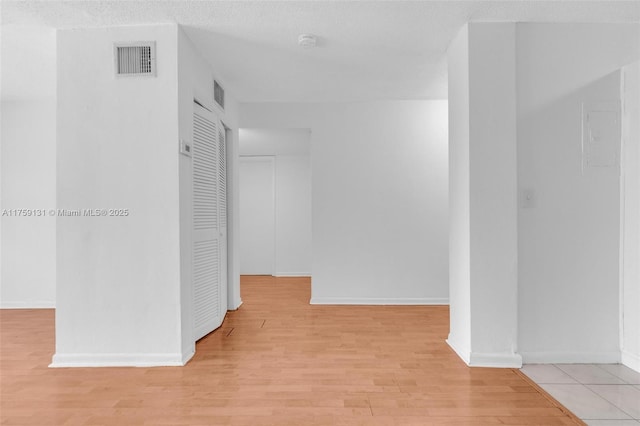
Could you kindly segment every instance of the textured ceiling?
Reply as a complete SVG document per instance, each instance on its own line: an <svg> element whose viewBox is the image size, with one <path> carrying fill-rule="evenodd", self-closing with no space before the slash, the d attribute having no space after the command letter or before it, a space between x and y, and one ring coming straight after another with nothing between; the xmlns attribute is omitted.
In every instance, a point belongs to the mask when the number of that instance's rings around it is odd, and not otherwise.
<svg viewBox="0 0 640 426"><path fill-rule="evenodd" d="M183 25L186 33L212 65L227 88L241 101L353 101L383 99L412 99L447 98L446 50L450 41L465 22L476 21L553 22L640 22L640 1L434 1L253 1L19 1L1 0L0 7L2 26L2 97L13 98L51 95L55 85L55 48L54 29L172 22ZM319 36L319 47L305 50L297 46L297 36L302 33L311 33Z"/></svg>

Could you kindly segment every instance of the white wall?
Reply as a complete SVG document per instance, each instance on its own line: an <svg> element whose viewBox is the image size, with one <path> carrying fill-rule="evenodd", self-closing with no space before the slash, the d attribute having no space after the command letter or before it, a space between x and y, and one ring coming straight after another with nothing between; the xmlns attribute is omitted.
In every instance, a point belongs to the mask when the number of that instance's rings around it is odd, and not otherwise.
<svg viewBox="0 0 640 426"><path fill-rule="evenodd" d="M56 353L53 360L53 366L80 365L180 365L184 362L181 341L181 316L178 137L178 27L174 25L149 26L58 31L57 197L57 208L62 209L129 209L127 217L57 217L57 274ZM113 42L156 40L158 77L132 78L115 78L114 73Z"/></svg>
<svg viewBox="0 0 640 426"><path fill-rule="evenodd" d="M448 303L447 164L447 101L396 101L385 102L333 104L241 104L240 127L269 128L311 128L313 261L312 303Z"/></svg>
<svg viewBox="0 0 640 426"><path fill-rule="evenodd" d="M0 65L4 65L1 70L0 77L1 81L0 96L3 101L15 101L55 99L56 95L56 28L34 23L20 23L20 19L4 18L0 29Z"/></svg>
<svg viewBox="0 0 640 426"><path fill-rule="evenodd" d="M238 155L237 102L229 91L225 90L225 107L224 112L214 103L212 85L215 77L224 87L224 82L215 74L211 64L207 63L180 27L178 33L178 79L177 94L179 138L191 143L193 142L193 126L194 98L217 115L230 130L227 134L227 242L227 287L227 305L229 309L237 309L241 304L239 281L239 263L238 248L235 242L239 235L238 218ZM180 289L182 347L183 358L187 359L196 351L193 333L192 250L192 169L191 158L175 154L179 161L180 199ZM177 138L174 143L177 154Z"/></svg>
<svg viewBox="0 0 640 426"><path fill-rule="evenodd" d="M493 24L475 23L462 30L449 49L451 152L451 269L451 322L450 344L471 365L517 364L518 351L526 362L619 362L620 192L618 167L582 170L582 106L584 102L620 102L620 68L640 56L639 25Z"/></svg>
<svg viewBox="0 0 640 426"><path fill-rule="evenodd" d="M276 230L275 218L276 214L275 197L275 156L240 156L240 163L240 265L240 271L242 275L275 275L276 252L275 248Z"/></svg>
<svg viewBox="0 0 640 426"><path fill-rule="evenodd" d="M450 331L447 342L461 357L465 362L470 363L471 343L470 239L470 188L469 167L470 163L469 152L470 124L469 73L469 30L466 24L454 39L448 49L448 86L449 124L449 286L450 308Z"/></svg>
<svg viewBox="0 0 640 426"><path fill-rule="evenodd" d="M469 27L470 111L470 136L471 272L471 340L472 344L471 363L519 366L521 362L519 355L515 354L517 347L517 191L515 102L515 24L500 24L474 24Z"/></svg>
<svg viewBox="0 0 640 426"><path fill-rule="evenodd" d="M622 175L623 179L622 192L623 201L622 210L623 249L622 268L622 295L623 316L622 363L640 372L640 194L640 120L640 61L623 69L623 152Z"/></svg>
<svg viewBox="0 0 640 426"><path fill-rule="evenodd" d="M272 156L275 160L275 186L274 190L275 216L275 272L275 276L310 276L312 260L311 184L310 141L310 129L240 129L240 155L245 156Z"/></svg>
<svg viewBox="0 0 640 426"><path fill-rule="evenodd" d="M309 157L311 151L311 147L310 143L311 133L310 129L302 128L282 129L260 128L243 128L239 130L240 140L240 155L251 155L255 156L262 155L287 156L294 156Z"/></svg>
<svg viewBox="0 0 640 426"><path fill-rule="evenodd" d="M518 154L518 189L534 191L534 206L519 211L519 345L525 362L620 362L619 337L619 179L617 169L590 170L583 174L581 169L582 103L592 101L614 101L620 99L620 82L617 70L640 57L640 26L630 24L519 24L517 38Z"/></svg>
<svg viewBox="0 0 640 426"><path fill-rule="evenodd" d="M40 26L24 26L4 22L0 27L0 57L2 65L0 91L1 145L0 149L1 169L0 209L44 209L45 217L26 217L6 216L0 217L0 308L51 308L55 306L56 290L55 217L48 216L48 210L56 208L56 64L56 33L54 29Z"/></svg>
<svg viewBox="0 0 640 426"><path fill-rule="evenodd" d="M276 276L311 276L312 268L312 237L311 208L312 204L311 195L311 166L309 156L299 156L277 155L276 160L276 241Z"/></svg>
<svg viewBox="0 0 640 426"><path fill-rule="evenodd" d="M25 209L42 210L37 217L16 216L8 211L1 218L1 248L0 308L55 308L56 292L56 219L47 212L56 207L56 98L1 102L2 165L0 210Z"/></svg>
<svg viewBox="0 0 640 426"><path fill-rule="evenodd" d="M515 94L515 24L470 24L463 29L449 49L450 91L450 127L452 137L450 141L451 198L451 295L451 332L448 342L469 365L511 367L519 367L522 361L517 353L517 221Z"/></svg>

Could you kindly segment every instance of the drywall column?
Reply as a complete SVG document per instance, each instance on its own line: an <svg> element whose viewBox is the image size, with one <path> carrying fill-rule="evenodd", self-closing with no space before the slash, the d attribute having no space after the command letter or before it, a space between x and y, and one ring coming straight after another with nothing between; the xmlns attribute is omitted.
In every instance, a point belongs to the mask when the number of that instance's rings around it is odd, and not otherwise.
<svg viewBox="0 0 640 426"><path fill-rule="evenodd" d="M636 24L550 24L522 23L517 25L518 163L518 181L520 188L534 194L534 204L519 211L518 235L519 239L518 274L519 316L518 347L525 363L620 363L620 171L618 161L596 160L596 164L590 164L588 120L583 119L583 112L604 107L607 111L615 111L620 103L621 67L640 59L640 26ZM606 152L619 159L618 120L609 113L602 142Z"/></svg>
<svg viewBox="0 0 640 426"><path fill-rule="evenodd" d="M178 139L177 25L148 26L59 31L58 36L57 198L57 277L56 350L52 366L109 366L180 365L184 363L181 345ZM157 76L116 77L114 70L114 42L156 41L157 57Z"/></svg>
<svg viewBox="0 0 640 426"><path fill-rule="evenodd" d="M470 199L469 160L469 59L468 25L465 25L450 45L448 51L448 88L449 118L449 288L450 310L450 332L447 342L461 357L465 362L469 364L471 349L470 264Z"/></svg>
<svg viewBox="0 0 640 426"><path fill-rule="evenodd" d="M621 362L634 370L640 371L640 308L640 251L640 130L640 124L637 119L640 115L640 61L623 68L623 123L622 135L623 139L622 158L622 195L623 199L622 214L622 305L623 313L622 326L623 330Z"/></svg>
<svg viewBox="0 0 640 426"><path fill-rule="evenodd" d="M515 60L515 24L469 24L455 39L449 51L450 99L450 200L450 262L451 332L448 342L466 363L473 366L517 367L521 366L521 357L516 353L517 339L517 186Z"/></svg>
<svg viewBox="0 0 640 426"><path fill-rule="evenodd" d="M227 283L220 289L228 294L222 309L237 309L241 303L240 294L238 250L238 193L237 189L238 175L238 138L237 121L238 107L237 102L230 91L226 90L224 110L214 102L212 86L214 79L225 85L223 81L219 80L212 67L203 57L183 29L178 28L178 127L179 137L183 142L193 143L194 99L215 113L230 130L226 130L227 165ZM193 189L192 178L192 158L181 154L179 158L180 194L180 232L181 292L180 296L182 323L182 350L184 362L195 353L193 309L194 301L192 267L192 226Z"/></svg>

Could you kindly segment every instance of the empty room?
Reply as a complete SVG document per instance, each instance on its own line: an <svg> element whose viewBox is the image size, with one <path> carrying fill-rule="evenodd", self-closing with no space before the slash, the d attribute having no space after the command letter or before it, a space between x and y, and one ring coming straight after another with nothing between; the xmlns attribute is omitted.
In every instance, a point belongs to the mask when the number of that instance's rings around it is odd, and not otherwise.
<svg viewBox="0 0 640 426"><path fill-rule="evenodd" d="M0 263L0 425L543 425L640 426L640 1L28 1L1 0Z"/></svg>

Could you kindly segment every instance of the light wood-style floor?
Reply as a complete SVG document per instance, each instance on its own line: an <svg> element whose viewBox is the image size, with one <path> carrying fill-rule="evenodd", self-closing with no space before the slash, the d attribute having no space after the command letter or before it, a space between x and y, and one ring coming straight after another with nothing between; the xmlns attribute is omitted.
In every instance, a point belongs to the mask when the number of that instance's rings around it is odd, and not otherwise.
<svg viewBox="0 0 640 426"><path fill-rule="evenodd" d="M54 351L54 310L1 310L0 395L0 424L59 425L310 425L581 425L515 370L468 368L444 343L448 330L448 308L443 306L310 306L310 280L297 278L242 277L243 306L237 311L229 313L222 327L198 342L196 356L183 368L135 368L47 369Z"/></svg>

